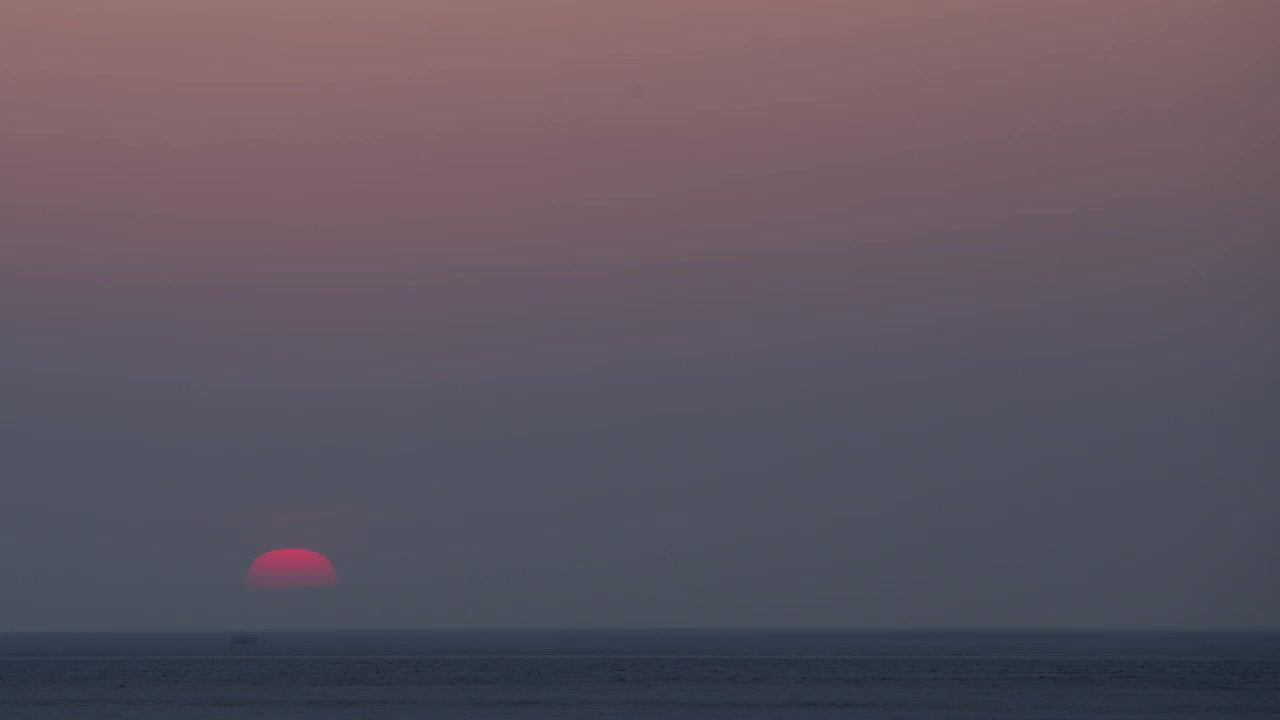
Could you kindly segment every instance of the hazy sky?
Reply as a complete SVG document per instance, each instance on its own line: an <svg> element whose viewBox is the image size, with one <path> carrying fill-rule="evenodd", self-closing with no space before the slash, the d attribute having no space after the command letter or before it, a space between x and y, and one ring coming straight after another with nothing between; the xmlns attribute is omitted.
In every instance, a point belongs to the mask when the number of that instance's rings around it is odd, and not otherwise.
<svg viewBox="0 0 1280 720"><path fill-rule="evenodd" d="M822 0L220 0L2 1L0 20L0 629L232 628L284 622L325 626L1054 625L1280 626L1280 280L1280 5L1269 1L925 2ZM326 553L338 568L342 587L324 597L266 601L243 592L243 574L257 553L293 545Z"/></svg>

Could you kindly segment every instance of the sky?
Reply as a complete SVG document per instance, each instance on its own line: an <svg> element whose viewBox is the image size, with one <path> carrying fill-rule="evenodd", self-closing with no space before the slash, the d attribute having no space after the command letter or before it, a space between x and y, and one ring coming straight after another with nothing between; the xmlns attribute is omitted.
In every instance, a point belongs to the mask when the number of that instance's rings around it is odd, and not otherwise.
<svg viewBox="0 0 1280 720"><path fill-rule="evenodd" d="M880 627L1280 627L1279 455L1280 305L1280 6L1266 0L1081 2L826 0L222 0L4 1L0 19L0 630L191 630L293 625L326 628L809 626ZM339 571L337 589L268 596L244 591L245 572L256 555L283 546L324 552Z"/></svg>

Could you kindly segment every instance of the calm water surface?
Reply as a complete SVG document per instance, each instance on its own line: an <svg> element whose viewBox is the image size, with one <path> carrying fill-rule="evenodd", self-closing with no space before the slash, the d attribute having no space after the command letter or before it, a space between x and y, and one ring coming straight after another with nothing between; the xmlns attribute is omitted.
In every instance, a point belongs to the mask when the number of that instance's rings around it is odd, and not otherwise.
<svg viewBox="0 0 1280 720"><path fill-rule="evenodd" d="M1280 634L1224 633L871 632L859 631L766 632L746 631L572 632L263 633L257 646L233 646L227 634L79 635L65 634L0 634L0 718L318 718L918 718L941 719L1016 718L1190 719L1280 718Z"/></svg>

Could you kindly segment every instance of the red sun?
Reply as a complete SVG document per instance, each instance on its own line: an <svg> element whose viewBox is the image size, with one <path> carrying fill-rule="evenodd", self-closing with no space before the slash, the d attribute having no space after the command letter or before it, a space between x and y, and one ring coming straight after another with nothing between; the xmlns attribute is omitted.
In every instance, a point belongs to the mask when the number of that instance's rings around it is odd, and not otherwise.
<svg viewBox="0 0 1280 720"><path fill-rule="evenodd" d="M337 585L337 574L331 562L323 554L301 549L279 549L261 555L253 562L246 575L246 587L250 590L273 590L297 588L330 587Z"/></svg>

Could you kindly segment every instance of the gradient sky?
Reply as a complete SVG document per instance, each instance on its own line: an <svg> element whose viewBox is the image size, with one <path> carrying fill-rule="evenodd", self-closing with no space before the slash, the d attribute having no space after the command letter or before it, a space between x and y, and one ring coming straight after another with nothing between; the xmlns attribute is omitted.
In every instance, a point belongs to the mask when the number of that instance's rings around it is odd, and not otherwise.
<svg viewBox="0 0 1280 720"><path fill-rule="evenodd" d="M1275 450L1280 378L1280 4L1242 1L923 2L822 0L221 0L3 1L0 24L0 629L222 629L277 622L350 627L837 625L1280 626L1280 461ZM342 587L304 609L261 608L241 587L255 555L285 545L322 551L337 565Z"/></svg>

